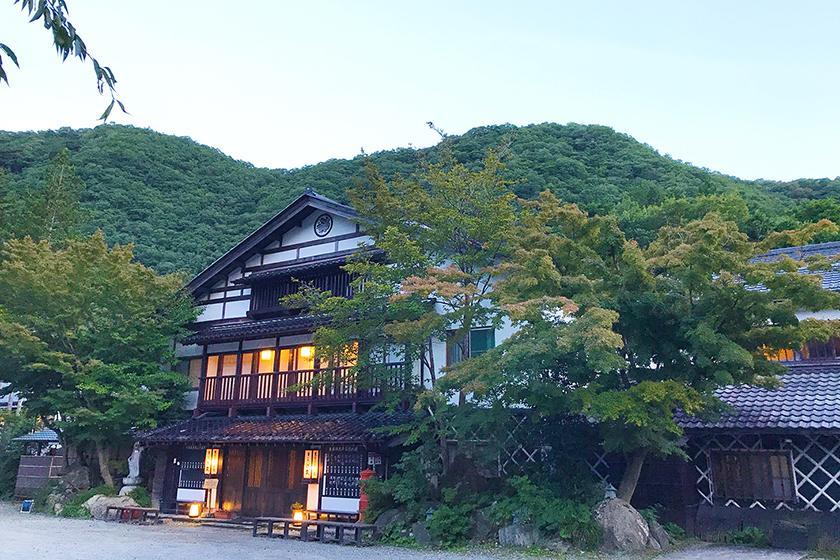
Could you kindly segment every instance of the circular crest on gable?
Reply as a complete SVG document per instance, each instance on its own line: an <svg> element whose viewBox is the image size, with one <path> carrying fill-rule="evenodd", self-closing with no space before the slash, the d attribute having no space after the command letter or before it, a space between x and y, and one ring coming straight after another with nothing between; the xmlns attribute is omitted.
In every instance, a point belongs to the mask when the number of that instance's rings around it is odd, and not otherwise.
<svg viewBox="0 0 840 560"><path fill-rule="evenodd" d="M315 235L319 237L323 237L329 234L333 226L333 220L331 215L324 213L319 216L315 221L313 227Z"/></svg>

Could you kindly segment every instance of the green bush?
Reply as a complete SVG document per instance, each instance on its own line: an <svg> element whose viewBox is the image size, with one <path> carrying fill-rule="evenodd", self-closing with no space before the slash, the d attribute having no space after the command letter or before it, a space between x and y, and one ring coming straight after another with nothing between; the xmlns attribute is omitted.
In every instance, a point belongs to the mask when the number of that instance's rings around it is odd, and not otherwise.
<svg viewBox="0 0 840 560"><path fill-rule="evenodd" d="M435 542L444 547L452 547L464 543L468 538L471 525L471 514L474 509L474 504L467 502L458 503L456 489L444 489L443 494L443 504L436 508L426 522L426 527Z"/></svg>
<svg viewBox="0 0 840 560"><path fill-rule="evenodd" d="M57 486L57 482L52 481L36 491L33 496L33 511L41 513L53 513L52 511L46 512L46 502L47 498Z"/></svg>
<svg viewBox="0 0 840 560"><path fill-rule="evenodd" d="M727 533L725 540L730 543L740 545L744 545L760 547L764 547L769 546L769 539L766 533L760 528L747 526L740 530Z"/></svg>
<svg viewBox="0 0 840 560"><path fill-rule="evenodd" d="M551 492L546 486L538 486L526 477L512 477L509 482L514 492L512 496L499 500L493 508L493 515L500 523L507 523L515 518L534 525L544 534L570 541L581 547L592 548L599 544L601 532L593 517L591 505L566 498L559 497Z"/></svg>
<svg viewBox="0 0 840 560"><path fill-rule="evenodd" d="M664 524L663 523L663 527L668 534L673 540L677 541L685 539L686 535L685 529L679 525L673 522L668 522Z"/></svg>
<svg viewBox="0 0 840 560"><path fill-rule="evenodd" d="M145 487L139 486L128 493L128 496L133 499L140 507L144 507L148 508L151 507L151 497L148 491Z"/></svg>
<svg viewBox="0 0 840 560"><path fill-rule="evenodd" d="M0 415L0 498L11 498L14 492L20 456L26 446L21 442L16 442L12 440L31 431L35 426L35 420L27 416L25 412L21 413L2 411Z"/></svg>
<svg viewBox="0 0 840 560"><path fill-rule="evenodd" d="M113 496L117 495L115 488L106 485L103 485L79 492L71 497L64 505L61 516L71 518L90 518L90 512L82 505L88 500L95 495L100 495Z"/></svg>

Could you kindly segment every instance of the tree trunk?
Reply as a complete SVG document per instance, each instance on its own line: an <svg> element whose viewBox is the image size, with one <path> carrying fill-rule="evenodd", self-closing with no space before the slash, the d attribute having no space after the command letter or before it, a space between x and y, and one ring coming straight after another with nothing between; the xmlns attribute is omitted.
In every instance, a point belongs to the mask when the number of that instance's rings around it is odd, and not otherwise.
<svg viewBox="0 0 840 560"><path fill-rule="evenodd" d="M646 458L648 451L644 449L639 449L634 451L626 465L624 473L617 493L617 497L630 503L636 488L644 462Z"/></svg>
<svg viewBox="0 0 840 560"><path fill-rule="evenodd" d="M115 485L114 480L110 472L108 464L109 456L108 450L102 442L97 441L96 444L97 460L99 467L100 476L105 484L114 487Z"/></svg>

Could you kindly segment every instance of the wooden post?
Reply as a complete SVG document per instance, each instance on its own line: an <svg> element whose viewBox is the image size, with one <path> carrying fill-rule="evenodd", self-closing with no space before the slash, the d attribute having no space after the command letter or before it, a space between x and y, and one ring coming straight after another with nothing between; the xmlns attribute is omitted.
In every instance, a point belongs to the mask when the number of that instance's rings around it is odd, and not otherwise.
<svg viewBox="0 0 840 560"><path fill-rule="evenodd" d="M168 448L156 448L154 456L154 469L152 477L151 491L151 503L154 508L160 508L166 479L165 475L169 456Z"/></svg>

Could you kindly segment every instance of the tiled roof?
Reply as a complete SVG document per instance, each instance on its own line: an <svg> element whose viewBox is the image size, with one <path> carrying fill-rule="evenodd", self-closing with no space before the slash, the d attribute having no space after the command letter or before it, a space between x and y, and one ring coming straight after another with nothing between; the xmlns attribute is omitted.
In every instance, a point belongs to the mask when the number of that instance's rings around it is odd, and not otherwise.
<svg viewBox="0 0 840 560"><path fill-rule="evenodd" d="M229 324L214 325L204 329L195 334L185 338L181 342L185 344L202 344L238 340L246 338L254 338L262 336L270 336L303 332L308 332L327 321L324 315L304 315L300 316L285 317Z"/></svg>
<svg viewBox="0 0 840 560"><path fill-rule="evenodd" d="M781 387L774 390L745 385L724 387L715 394L732 409L718 418L710 421L678 414L678 422L686 430L794 431L809 430L840 432L840 361L791 365L787 374L780 376Z"/></svg>
<svg viewBox="0 0 840 560"><path fill-rule="evenodd" d="M840 257L840 242L829 242L825 243L775 249L752 258L751 262L768 263L778 260L784 256L800 261L816 256L833 257ZM802 274L822 276L822 288L833 291L840 291L840 263L833 263L829 270L812 271L805 267L801 268L797 271ZM764 285L750 287L757 291L765 291Z"/></svg>
<svg viewBox="0 0 840 560"><path fill-rule="evenodd" d="M243 278L237 279L234 283L243 284L248 284L263 280L310 272L323 268L346 264L347 261L350 256L358 253L359 249L352 249L338 254L332 253L328 258L318 257L308 259L304 262L296 261L287 265L278 266L278 267L253 273ZM385 254L381 249L372 249L368 251L373 257L380 257Z"/></svg>
<svg viewBox="0 0 840 560"><path fill-rule="evenodd" d="M394 426L408 421L412 416L408 413L367 412L362 414L348 413L306 415L291 415L268 417L226 417L192 418L177 424L142 433L136 437L140 442L149 444L160 443L360 443L384 441L392 437L382 427Z"/></svg>
<svg viewBox="0 0 840 560"><path fill-rule="evenodd" d="M840 241L822 243L774 249L753 258L753 262L771 262L779 259L783 256L787 256L795 260L804 260L810 257L819 255L829 257L840 256Z"/></svg>
<svg viewBox="0 0 840 560"><path fill-rule="evenodd" d="M48 428L44 428L35 432L14 438L14 441L35 442L59 442L58 434L54 431Z"/></svg>

